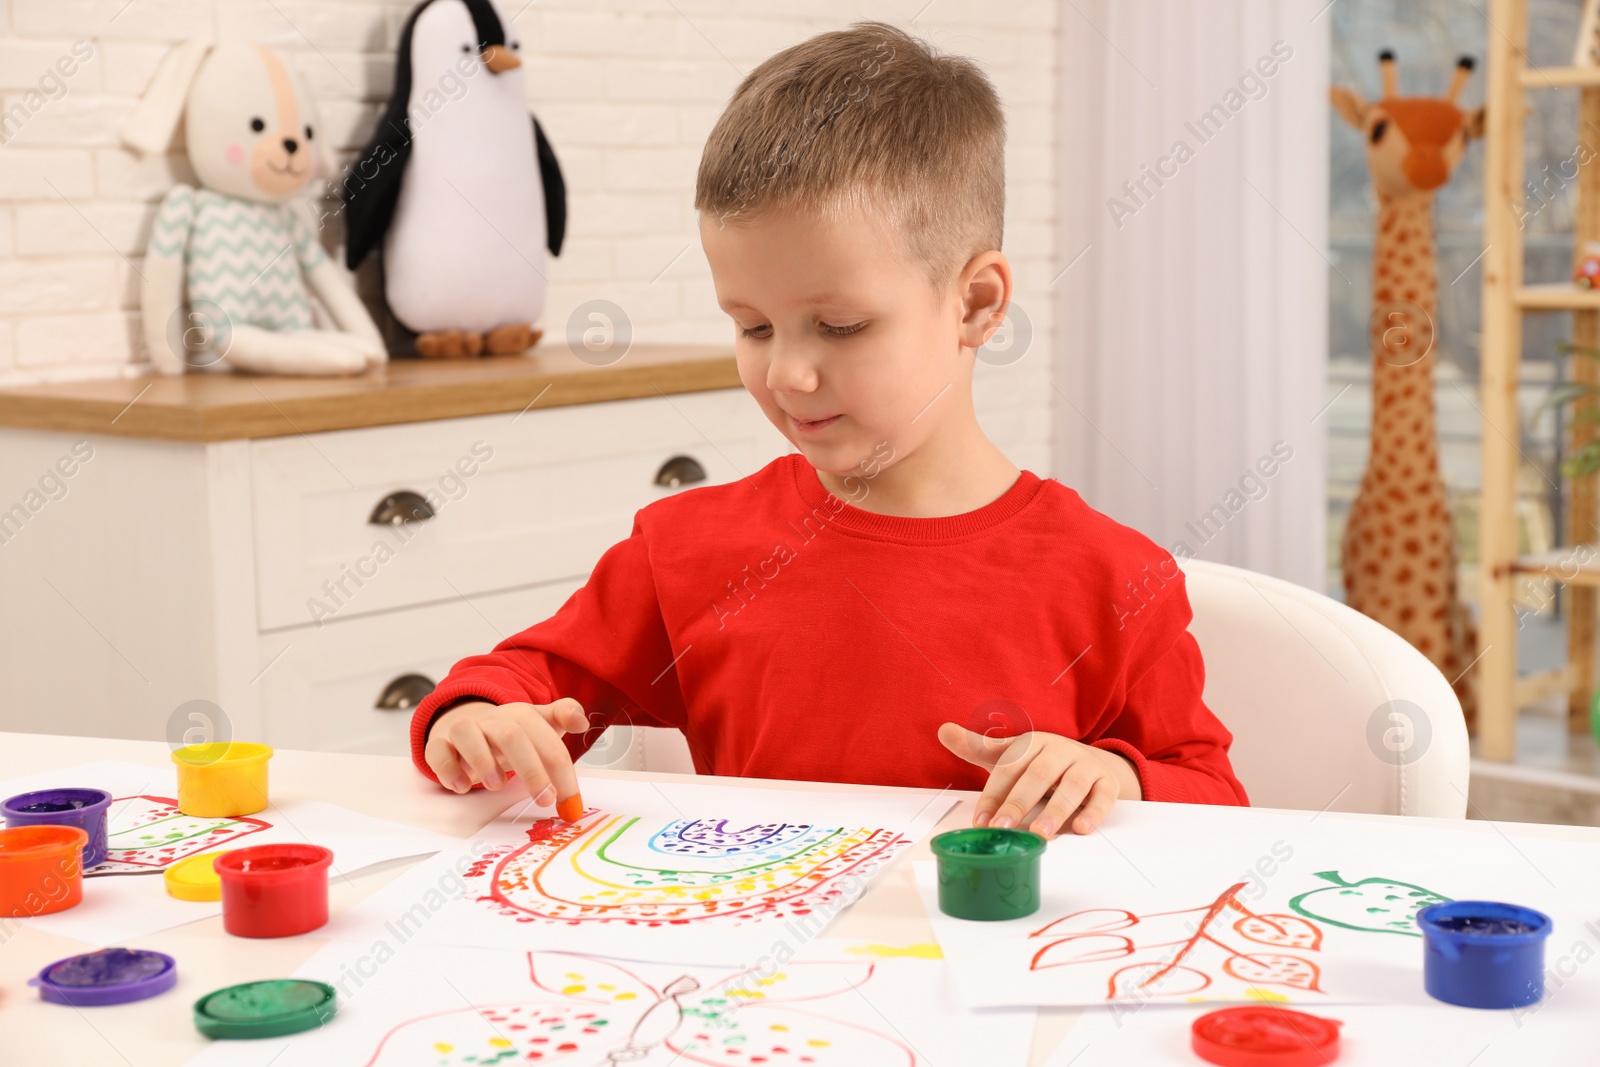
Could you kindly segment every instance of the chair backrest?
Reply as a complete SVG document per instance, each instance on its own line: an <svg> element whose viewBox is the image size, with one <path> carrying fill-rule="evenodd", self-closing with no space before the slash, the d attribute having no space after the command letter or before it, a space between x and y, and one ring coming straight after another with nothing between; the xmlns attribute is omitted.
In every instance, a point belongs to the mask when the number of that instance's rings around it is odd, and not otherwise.
<svg viewBox="0 0 1600 1067"><path fill-rule="evenodd" d="M1461 818L1466 811L1470 756L1461 708L1449 683L1432 663L1397 634L1332 598L1276 578L1217 563L1193 560L1182 563L1194 618L1190 628L1205 658L1204 702L1235 736L1230 759L1254 806Z"/></svg>

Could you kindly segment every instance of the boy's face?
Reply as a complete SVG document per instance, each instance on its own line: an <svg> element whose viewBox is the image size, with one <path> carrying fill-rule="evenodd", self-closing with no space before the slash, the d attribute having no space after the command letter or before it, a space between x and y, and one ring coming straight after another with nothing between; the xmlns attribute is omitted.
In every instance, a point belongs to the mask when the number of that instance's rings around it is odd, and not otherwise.
<svg viewBox="0 0 1600 1067"><path fill-rule="evenodd" d="M737 362L742 382L771 421L817 470L841 476L862 474L889 455L903 461L956 413L971 406L971 359L960 344L962 305L955 279L935 289L924 266L905 254L901 240L879 213L861 208L834 221L787 212L719 226L715 219L702 218L701 234L720 305L735 322Z"/></svg>

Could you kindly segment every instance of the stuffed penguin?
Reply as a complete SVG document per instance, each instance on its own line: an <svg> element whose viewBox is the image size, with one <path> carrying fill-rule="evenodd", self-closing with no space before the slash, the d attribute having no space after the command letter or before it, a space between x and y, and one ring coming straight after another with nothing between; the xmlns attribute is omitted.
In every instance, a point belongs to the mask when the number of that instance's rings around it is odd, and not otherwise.
<svg viewBox="0 0 1600 1067"><path fill-rule="evenodd" d="M545 252L560 253L566 214L564 182L556 158L536 119L530 122L517 36L488 0L423 0L408 18L400 38L392 97L369 145L345 177L342 195L347 215L347 264L353 269L382 240L385 298L398 323L417 335L417 353L432 359L522 352L541 336L534 328L545 304Z"/></svg>

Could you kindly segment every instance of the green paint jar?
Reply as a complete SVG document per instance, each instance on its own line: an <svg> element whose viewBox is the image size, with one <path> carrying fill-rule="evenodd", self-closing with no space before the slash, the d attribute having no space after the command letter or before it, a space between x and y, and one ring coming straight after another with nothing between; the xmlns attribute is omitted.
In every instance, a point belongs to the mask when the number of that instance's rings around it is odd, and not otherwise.
<svg viewBox="0 0 1600 1067"><path fill-rule="evenodd" d="M982 921L998 921L1019 918L1035 913L1039 907L1039 860L1047 844L1043 837L1024 830L975 827L938 834L929 844L938 862L939 906L944 913L958 918Z"/></svg>

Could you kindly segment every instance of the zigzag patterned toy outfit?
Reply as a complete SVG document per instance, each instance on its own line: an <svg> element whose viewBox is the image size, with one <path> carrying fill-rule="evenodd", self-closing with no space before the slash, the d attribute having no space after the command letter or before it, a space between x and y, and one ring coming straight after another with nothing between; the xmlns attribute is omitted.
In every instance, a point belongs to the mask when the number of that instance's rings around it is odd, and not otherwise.
<svg viewBox="0 0 1600 1067"><path fill-rule="evenodd" d="M315 329L312 308L302 273L318 266L328 258L304 220L286 205L262 204L179 184L165 197L154 223L147 254L186 262L187 306L200 313L204 304L214 305L226 324L253 326L273 330Z"/></svg>

